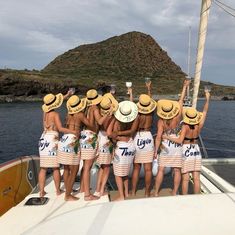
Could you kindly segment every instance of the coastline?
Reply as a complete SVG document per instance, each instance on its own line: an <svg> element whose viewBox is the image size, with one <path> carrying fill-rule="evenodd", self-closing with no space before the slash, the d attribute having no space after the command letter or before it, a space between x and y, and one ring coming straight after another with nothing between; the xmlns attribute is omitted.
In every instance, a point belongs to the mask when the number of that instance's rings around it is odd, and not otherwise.
<svg viewBox="0 0 235 235"><path fill-rule="evenodd" d="M43 97L35 96L22 96L4 95L0 95L0 103L13 103L22 102L20 103L29 102L41 102ZM235 101L235 96L232 97L228 96L213 96L212 95L211 100L216 101ZM162 99L167 99L178 100L178 95L173 95L167 94L169 95L153 95L153 99L157 100ZM126 96L118 96L119 99L122 100L126 99ZM203 100L206 98L202 97L198 97L198 100ZM139 100L136 98L134 98L135 101Z"/></svg>

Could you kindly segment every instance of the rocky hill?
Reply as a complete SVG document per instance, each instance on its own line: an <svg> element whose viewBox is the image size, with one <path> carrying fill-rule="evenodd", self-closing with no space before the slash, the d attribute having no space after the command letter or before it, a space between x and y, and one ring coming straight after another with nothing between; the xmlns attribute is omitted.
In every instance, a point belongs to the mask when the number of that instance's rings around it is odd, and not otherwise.
<svg viewBox="0 0 235 235"><path fill-rule="evenodd" d="M150 35L138 32L130 32L122 35L113 37L98 43L83 45L70 50L57 57L41 71L26 71L0 70L0 95L18 97L41 97L47 93L65 92L70 87L76 87L78 92L83 95L88 88L106 85L113 83L118 87L118 95L125 95L125 81L133 81L135 95L146 91L144 80L145 77L151 77L153 85L153 94L178 94L181 88L185 75L179 66L175 64L167 54ZM235 87L230 87L220 86L213 84L213 95L235 95ZM204 82L201 82L202 86L201 93L202 93Z"/></svg>
<svg viewBox="0 0 235 235"><path fill-rule="evenodd" d="M176 74L174 75L184 76L184 75L179 66L175 64L167 54L156 42L151 36L138 32L132 32L113 37L101 42L80 46L66 52L56 58L44 68L43 72L65 74L71 74L77 77L92 76L116 77L125 79L128 78L140 78L145 76L156 77L160 75L169 75Z"/></svg>

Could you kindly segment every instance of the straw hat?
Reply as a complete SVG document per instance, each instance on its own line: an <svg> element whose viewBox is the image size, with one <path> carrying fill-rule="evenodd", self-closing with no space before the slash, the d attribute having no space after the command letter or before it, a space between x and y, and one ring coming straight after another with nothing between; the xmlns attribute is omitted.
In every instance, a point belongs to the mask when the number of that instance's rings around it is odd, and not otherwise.
<svg viewBox="0 0 235 235"><path fill-rule="evenodd" d="M101 102L100 103L100 109L101 115L104 115L108 113L111 107L112 106L114 113L118 108L118 102L113 96L111 93L106 93L102 98Z"/></svg>
<svg viewBox="0 0 235 235"><path fill-rule="evenodd" d="M47 94L46 97L45 95L43 99L44 105L43 103L42 108L44 112L48 112L54 109L58 108L62 105L63 101L63 95L60 93L56 95L52 94Z"/></svg>
<svg viewBox="0 0 235 235"><path fill-rule="evenodd" d="M145 94L141 94L139 98L139 102L137 104L139 113L148 114L154 111L157 105L157 103L149 96Z"/></svg>
<svg viewBox="0 0 235 235"><path fill-rule="evenodd" d="M87 102L86 98L80 99L78 96L75 95L71 96L68 100L66 105L67 105L68 114L74 114L79 112L85 109Z"/></svg>
<svg viewBox="0 0 235 235"><path fill-rule="evenodd" d="M171 119L178 115L179 111L180 111L180 107L179 102L170 100L160 100L158 101L157 114L158 116L163 119Z"/></svg>
<svg viewBox="0 0 235 235"><path fill-rule="evenodd" d="M183 111L183 122L190 125L194 125L198 124L202 120L203 114L203 113L198 111L194 108L190 107L191 108L184 108Z"/></svg>
<svg viewBox="0 0 235 235"><path fill-rule="evenodd" d="M99 104L101 102L102 98L102 96L98 94L98 92L94 89L90 89L92 90L88 90L86 94L87 104L88 106L95 105Z"/></svg>
<svg viewBox="0 0 235 235"><path fill-rule="evenodd" d="M137 105L133 102L129 101L123 101L119 103L119 105L118 109L114 114L115 118L121 122L126 123L131 122L137 117L138 113L138 109Z"/></svg>

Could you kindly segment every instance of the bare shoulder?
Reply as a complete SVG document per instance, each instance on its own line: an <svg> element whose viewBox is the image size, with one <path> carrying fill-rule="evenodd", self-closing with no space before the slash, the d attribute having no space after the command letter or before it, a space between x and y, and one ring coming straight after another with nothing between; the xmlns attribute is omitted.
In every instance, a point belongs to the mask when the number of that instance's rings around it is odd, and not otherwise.
<svg viewBox="0 0 235 235"><path fill-rule="evenodd" d="M54 111L51 113L52 118L53 117L59 117L59 113Z"/></svg>
<svg viewBox="0 0 235 235"><path fill-rule="evenodd" d="M162 125L163 127L163 119L160 118L160 120L159 118L157 122L159 126Z"/></svg>

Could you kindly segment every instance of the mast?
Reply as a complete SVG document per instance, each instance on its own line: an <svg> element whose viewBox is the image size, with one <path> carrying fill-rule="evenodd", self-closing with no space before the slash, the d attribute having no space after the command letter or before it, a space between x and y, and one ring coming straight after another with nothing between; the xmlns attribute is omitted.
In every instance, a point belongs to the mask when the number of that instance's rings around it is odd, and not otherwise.
<svg viewBox="0 0 235 235"><path fill-rule="evenodd" d="M198 93L200 84L201 71L203 59L205 43L206 37L207 29L209 14L210 9L212 0L202 0L201 10L200 17L199 34L198 38L197 55L196 63L195 67L194 84L193 98L193 102L192 106L196 109Z"/></svg>

